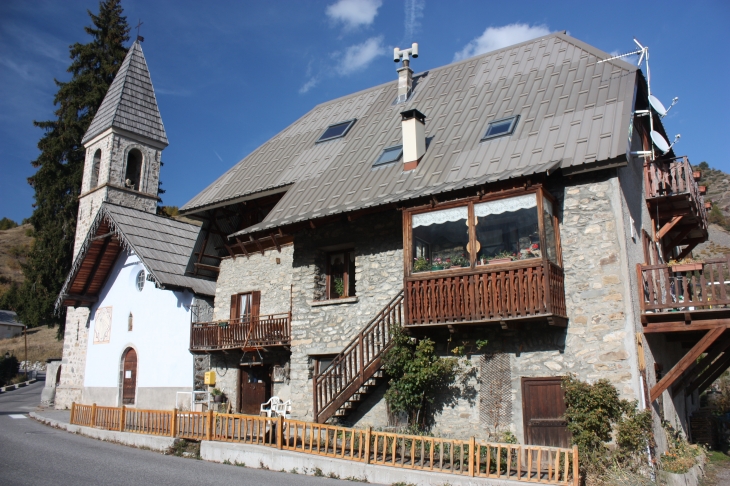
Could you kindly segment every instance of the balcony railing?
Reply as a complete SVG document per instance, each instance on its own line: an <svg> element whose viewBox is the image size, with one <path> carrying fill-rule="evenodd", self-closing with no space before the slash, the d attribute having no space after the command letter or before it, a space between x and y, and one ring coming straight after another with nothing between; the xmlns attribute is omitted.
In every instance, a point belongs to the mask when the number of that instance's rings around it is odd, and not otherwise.
<svg viewBox="0 0 730 486"><path fill-rule="evenodd" d="M291 317L290 313L283 313L240 319L232 319L213 322L191 323L190 351L204 351L234 349L243 349L260 347L290 345L291 331L290 327Z"/></svg>
<svg viewBox="0 0 730 486"><path fill-rule="evenodd" d="M417 274L406 279L405 300L406 311L405 326L439 325L474 322L503 321L514 319L532 319L546 317L556 317L564 325L566 313L563 269L549 261L535 259L502 264L491 264L480 266L465 274L443 276L433 273L422 276Z"/></svg>
<svg viewBox="0 0 730 486"><path fill-rule="evenodd" d="M640 285L639 289L641 308L644 320L662 320L655 314L662 314L682 312L723 310L730 309L730 254L722 258L710 259L700 263L677 265L671 267L667 265L638 265L637 269ZM667 318L680 317L676 314L664 316Z"/></svg>
<svg viewBox="0 0 730 486"><path fill-rule="evenodd" d="M655 161L646 166L646 199L663 198L670 198L674 196L688 196L694 210L702 228L707 228L707 212L701 190L695 178L695 173L686 156L682 156L666 161Z"/></svg>

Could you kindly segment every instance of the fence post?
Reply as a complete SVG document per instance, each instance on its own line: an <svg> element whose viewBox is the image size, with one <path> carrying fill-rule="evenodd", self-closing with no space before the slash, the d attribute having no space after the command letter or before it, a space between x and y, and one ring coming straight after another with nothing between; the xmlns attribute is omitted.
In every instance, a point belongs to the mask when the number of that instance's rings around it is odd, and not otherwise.
<svg viewBox="0 0 730 486"><path fill-rule="evenodd" d="M213 412L212 410L208 410L208 414L207 421L208 425L206 433L206 440L210 441L212 438L213 418Z"/></svg>
<svg viewBox="0 0 730 486"><path fill-rule="evenodd" d="M278 415L277 422L277 429L276 442L277 448L281 450L283 447L283 417L280 415Z"/></svg>
<svg viewBox="0 0 730 486"><path fill-rule="evenodd" d="M474 477L475 475L474 466L475 468L475 436L471 436L469 443L469 463L468 461L469 476Z"/></svg>
<svg viewBox="0 0 730 486"><path fill-rule="evenodd" d="M364 451L365 457L365 462L366 464L370 464L370 447L371 435L372 427L368 426L365 436L365 449L364 447L365 453Z"/></svg>
<svg viewBox="0 0 730 486"><path fill-rule="evenodd" d="M74 402L72 402L71 407L71 412L70 423L73 424L74 424L76 408L76 403Z"/></svg>
<svg viewBox="0 0 730 486"><path fill-rule="evenodd" d="M171 437L176 437L177 429L177 408L174 408L171 413Z"/></svg>
<svg viewBox="0 0 730 486"><path fill-rule="evenodd" d="M120 424L120 431L124 432L126 425L126 409L125 405L122 405L121 409Z"/></svg>
<svg viewBox="0 0 730 486"><path fill-rule="evenodd" d="M579 466L578 461L579 457L578 453L578 449L576 445L573 445L573 482L574 486L579 486Z"/></svg>
<svg viewBox="0 0 730 486"><path fill-rule="evenodd" d="M96 403L92 403L91 420L91 422L90 426L92 426L92 427L96 425L96 421L97 407Z"/></svg>

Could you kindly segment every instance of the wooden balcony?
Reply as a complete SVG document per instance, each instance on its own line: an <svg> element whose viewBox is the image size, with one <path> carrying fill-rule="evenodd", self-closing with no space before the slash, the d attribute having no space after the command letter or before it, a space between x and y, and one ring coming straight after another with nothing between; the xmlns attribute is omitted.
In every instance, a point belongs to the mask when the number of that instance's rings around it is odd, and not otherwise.
<svg viewBox="0 0 730 486"><path fill-rule="evenodd" d="M667 247L688 246L681 258L687 255L695 245L707 240L707 208L704 201L704 188L698 186L699 172L694 171L686 156L678 158L648 162L645 166L645 178L646 198L651 216L660 229L655 236L657 241L664 239Z"/></svg>
<svg viewBox="0 0 730 486"><path fill-rule="evenodd" d="M417 273L405 279L405 327L438 326L448 326L458 324L499 323L506 328L510 322L545 320L552 325L567 326L563 269L551 262L541 258L507 263L482 265L467 271Z"/></svg>
<svg viewBox="0 0 730 486"><path fill-rule="evenodd" d="M291 340L291 317L290 313L257 316L249 319L237 319L191 324L190 351L199 352L236 349L247 350L258 348L289 345Z"/></svg>
<svg viewBox="0 0 730 486"><path fill-rule="evenodd" d="M717 327L730 325L730 254L724 257L706 260L702 263L680 265L671 267L665 264L659 265L637 265L641 311L641 318L645 333L658 332L705 330Z"/></svg>

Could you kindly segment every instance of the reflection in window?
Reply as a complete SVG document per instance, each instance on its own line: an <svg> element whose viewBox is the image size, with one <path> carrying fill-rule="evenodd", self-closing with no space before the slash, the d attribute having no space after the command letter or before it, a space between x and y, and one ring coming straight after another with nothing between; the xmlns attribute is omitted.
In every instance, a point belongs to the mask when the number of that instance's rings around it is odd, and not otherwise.
<svg viewBox="0 0 730 486"><path fill-rule="evenodd" d="M412 217L413 237L413 272L444 270L452 268L471 266L467 249L469 241L468 222L468 208L464 206L455 208L417 214Z"/></svg>
<svg viewBox="0 0 730 486"><path fill-rule="evenodd" d="M555 221L553 213L553 208L552 204L548 199L543 197L543 213L546 237L545 250L547 258L553 263L558 264L556 242Z"/></svg>
<svg viewBox="0 0 730 486"><path fill-rule="evenodd" d="M541 257L538 217L536 199L535 195L531 194L513 198L497 200L474 205L476 224L477 250L477 265Z"/></svg>

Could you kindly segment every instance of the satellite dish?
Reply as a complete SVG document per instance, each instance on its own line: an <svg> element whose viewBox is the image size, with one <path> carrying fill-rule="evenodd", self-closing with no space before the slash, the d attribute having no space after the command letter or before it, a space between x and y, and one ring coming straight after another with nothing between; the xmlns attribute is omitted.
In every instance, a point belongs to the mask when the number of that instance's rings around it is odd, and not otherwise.
<svg viewBox="0 0 730 486"><path fill-rule="evenodd" d="M650 134L652 140L656 147L663 153L667 153L671 147L664 137L656 131L652 130Z"/></svg>
<svg viewBox="0 0 730 486"><path fill-rule="evenodd" d="M664 117L668 111L661 102L660 100L653 95L649 95L649 101L651 105L659 115L660 117Z"/></svg>

